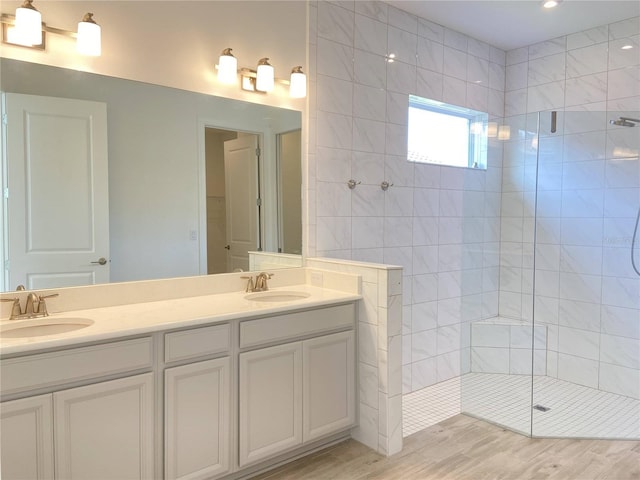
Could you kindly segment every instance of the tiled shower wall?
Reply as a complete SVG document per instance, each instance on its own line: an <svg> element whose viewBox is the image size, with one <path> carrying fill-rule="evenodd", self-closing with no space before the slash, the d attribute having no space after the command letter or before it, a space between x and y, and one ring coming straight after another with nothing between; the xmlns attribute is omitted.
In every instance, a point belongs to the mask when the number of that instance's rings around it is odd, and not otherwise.
<svg viewBox="0 0 640 480"><path fill-rule="evenodd" d="M399 265L403 267L403 392L409 392L458 375L469 370L469 323L474 320L498 314L499 235L502 146L496 143L491 146L488 171L415 164L406 161L408 93L489 112L493 118L503 116L505 65L505 52L454 31L416 17L381 2L367 1L323 2L310 2L310 130L308 151L309 165L309 255ZM346 186L350 178L360 183L352 191ZM379 185L385 180L393 184L385 193ZM396 54L391 63L388 54Z"/></svg>
<svg viewBox="0 0 640 480"><path fill-rule="evenodd" d="M547 374L571 382L638 398L640 393L640 280L630 267L630 250L636 213L640 203L640 164L638 157L640 138L637 129L612 126L608 121L622 115L638 118L640 107L640 18L638 17L507 52L505 112L513 137L505 146L502 203L500 293L500 314L527 320L532 318L533 245L535 201L535 149L533 132L537 129L537 111L541 111L540 122L537 221L535 321L548 325ZM550 133L550 110L559 110L557 134ZM633 45L632 49L620 49L624 45Z"/></svg>

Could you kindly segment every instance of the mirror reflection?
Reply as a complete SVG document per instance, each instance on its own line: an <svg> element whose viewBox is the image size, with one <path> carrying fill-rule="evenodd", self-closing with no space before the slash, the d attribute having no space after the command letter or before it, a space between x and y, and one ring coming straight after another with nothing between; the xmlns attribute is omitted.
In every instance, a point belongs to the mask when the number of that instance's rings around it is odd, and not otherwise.
<svg viewBox="0 0 640 480"><path fill-rule="evenodd" d="M37 289L110 281L127 281L215 273L250 268L249 251L284 253L283 260L271 256L259 266L289 265L301 253L300 162L301 112L99 75L7 59L0 59L1 87L8 120L3 148L3 183L10 191L3 213L3 260L9 260L10 269L6 270L1 290L13 290L19 283Z"/></svg>

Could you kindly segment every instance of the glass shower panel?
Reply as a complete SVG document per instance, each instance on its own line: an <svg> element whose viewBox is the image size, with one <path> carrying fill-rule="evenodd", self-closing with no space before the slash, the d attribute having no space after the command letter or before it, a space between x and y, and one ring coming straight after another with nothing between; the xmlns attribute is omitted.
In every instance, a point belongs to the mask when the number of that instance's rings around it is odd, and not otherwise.
<svg viewBox="0 0 640 480"><path fill-rule="evenodd" d="M632 253L636 264L640 264L640 248L634 244L640 206L640 111L592 112L568 112L557 112L557 131L551 132L550 112L541 112L540 123L535 255L534 346L532 436L640 439L640 274L633 269Z"/></svg>
<svg viewBox="0 0 640 480"><path fill-rule="evenodd" d="M534 331L533 322L534 235L537 169L538 127L538 114L507 117L496 124L496 135L490 138L487 175L500 174L494 188L485 190L485 228L483 250L483 297L481 317L470 320L470 343L469 372L461 377L461 408L462 412L528 435L531 435L531 381ZM496 206L491 210L492 200Z"/></svg>

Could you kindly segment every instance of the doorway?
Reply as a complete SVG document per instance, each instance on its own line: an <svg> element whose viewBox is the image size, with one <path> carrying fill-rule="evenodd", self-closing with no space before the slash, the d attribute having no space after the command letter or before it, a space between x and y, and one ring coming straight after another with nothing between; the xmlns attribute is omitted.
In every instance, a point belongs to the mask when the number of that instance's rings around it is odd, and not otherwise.
<svg viewBox="0 0 640 480"><path fill-rule="evenodd" d="M257 134L206 127L205 132L206 215L207 253L207 274L223 273L250 269L248 251L260 250L261 246L260 218L261 214L259 181L260 175L259 166L260 138Z"/></svg>

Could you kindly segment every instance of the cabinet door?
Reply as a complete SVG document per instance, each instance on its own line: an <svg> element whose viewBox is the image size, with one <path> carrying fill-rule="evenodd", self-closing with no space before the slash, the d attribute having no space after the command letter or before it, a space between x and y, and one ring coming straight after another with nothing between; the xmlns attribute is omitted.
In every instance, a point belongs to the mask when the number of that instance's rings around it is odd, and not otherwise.
<svg viewBox="0 0 640 480"><path fill-rule="evenodd" d="M240 354L239 423L239 461L241 466L263 459L300 444L302 440L302 344L297 342Z"/></svg>
<svg viewBox="0 0 640 480"><path fill-rule="evenodd" d="M307 442L349 427L353 425L355 420L355 372L354 335L353 331L348 331L303 341L303 440Z"/></svg>
<svg viewBox="0 0 640 480"><path fill-rule="evenodd" d="M68 480L117 479L154 479L153 463L154 433L154 403L153 374L149 373L53 393L56 451L56 478Z"/></svg>
<svg viewBox="0 0 640 480"><path fill-rule="evenodd" d="M50 394L7 402L0 404L0 459L1 471L0 478L7 479L24 479L37 480L54 478L53 465L53 431L52 398Z"/></svg>
<svg viewBox="0 0 640 480"><path fill-rule="evenodd" d="M186 479L190 480L216 478L229 471L230 416L229 407L230 381L230 361L229 357L172 368L165 370L165 479Z"/></svg>

